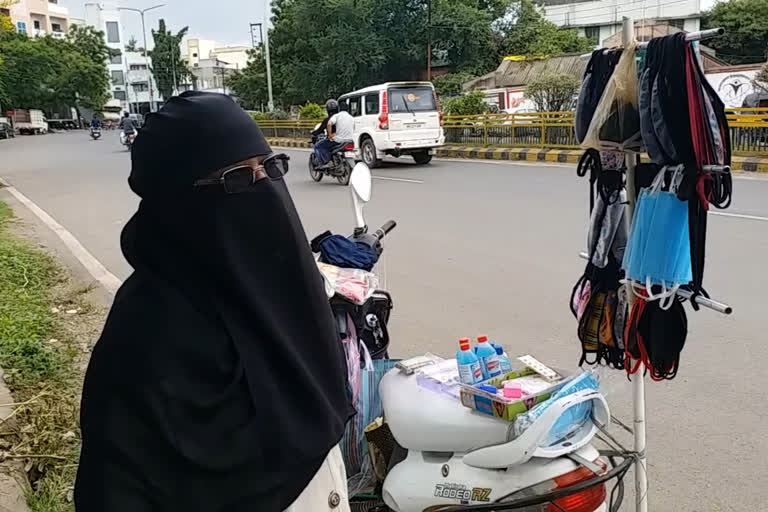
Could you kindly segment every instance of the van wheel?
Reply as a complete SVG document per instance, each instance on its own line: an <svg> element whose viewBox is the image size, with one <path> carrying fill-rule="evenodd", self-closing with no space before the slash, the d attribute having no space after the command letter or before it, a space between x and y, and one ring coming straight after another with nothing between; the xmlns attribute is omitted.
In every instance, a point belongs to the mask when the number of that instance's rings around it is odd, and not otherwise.
<svg viewBox="0 0 768 512"><path fill-rule="evenodd" d="M381 164L381 160L377 158L376 149L373 140L369 138L367 138L362 141L361 146L361 153L363 162L370 168L374 168L379 166Z"/></svg>
<svg viewBox="0 0 768 512"><path fill-rule="evenodd" d="M412 156L416 164L422 165L430 163L433 157L429 152L425 150L426 151L421 151L412 153Z"/></svg>

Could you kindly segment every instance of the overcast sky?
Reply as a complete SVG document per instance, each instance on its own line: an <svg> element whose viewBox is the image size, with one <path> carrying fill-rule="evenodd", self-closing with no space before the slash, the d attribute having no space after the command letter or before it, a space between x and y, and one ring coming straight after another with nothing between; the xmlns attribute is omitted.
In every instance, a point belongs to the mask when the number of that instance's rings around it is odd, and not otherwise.
<svg viewBox="0 0 768 512"><path fill-rule="evenodd" d="M175 32L185 26L189 27L188 36L214 40L225 45L250 45L249 24L263 22L265 0L120 0L117 5L141 9L162 3L166 6L147 12L145 18L147 31L148 47L152 47L151 28L157 28L159 19L164 18L170 30ZM138 13L124 11L122 15L124 35L127 41L132 35L142 44L141 18ZM83 17L84 0L59 0L60 4L69 8L71 17Z"/></svg>

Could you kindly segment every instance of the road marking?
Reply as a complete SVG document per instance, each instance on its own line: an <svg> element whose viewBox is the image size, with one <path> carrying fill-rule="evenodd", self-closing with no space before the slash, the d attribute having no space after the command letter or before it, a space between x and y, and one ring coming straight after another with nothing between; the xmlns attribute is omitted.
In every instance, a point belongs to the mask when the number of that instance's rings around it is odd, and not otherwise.
<svg viewBox="0 0 768 512"><path fill-rule="evenodd" d="M756 216L752 215L718 212L710 211L709 214L712 215L737 218L752 220L764 221L768 221L768 217Z"/></svg>
<svg viewBox="0 0 768 512"><path fill-rule="evenodd" d="M402 178L390 177L386 177L382 176L372 175L372 178L376 179L392 181L396 181L410 183L423 184L424 182L425 181L419 180Z"/></svg>
<svg viewBox="0 0 768 512"><path fill-rule="evenodd" d="M33 213L48 227L58 236L69 250L86 269L93 278L103 285L106 290L111 294L115 294L123 282L109 271L67 230L54 219L46 212L14 187L0 179L0 184Z"/></svg>

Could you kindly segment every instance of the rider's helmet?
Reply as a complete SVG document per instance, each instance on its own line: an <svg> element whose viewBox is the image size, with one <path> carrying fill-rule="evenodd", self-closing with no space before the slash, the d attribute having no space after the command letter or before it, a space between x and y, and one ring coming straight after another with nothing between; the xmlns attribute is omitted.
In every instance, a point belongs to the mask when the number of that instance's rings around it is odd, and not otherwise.
<svg viewBox="0 0 768 512"><path fill-rule="evenodd" d="M125 118L129 118L129 115L131 115L127 112L125 112L123 117Z"/></svg>
<svg viewBox="0 0 768 512"><path fill-rule="evenodd" d="M329 116L333 116L335 114L339 112L339 105L337 101L333 99L329 99L326 103L326 109Z"/></svg>

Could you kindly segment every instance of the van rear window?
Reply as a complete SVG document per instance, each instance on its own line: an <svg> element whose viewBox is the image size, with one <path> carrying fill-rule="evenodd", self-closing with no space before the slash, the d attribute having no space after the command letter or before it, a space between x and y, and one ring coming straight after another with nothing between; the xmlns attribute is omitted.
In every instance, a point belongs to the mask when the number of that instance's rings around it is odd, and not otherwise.
<svg viewBox="0 0 768 512"><path fill-rule="evenodd" d="M388 105L390 113L401 113L416 112L435 111L437 110L435 102L434 92L431 87L405 87L401 88L390 88L388 92Z"/></svg>

